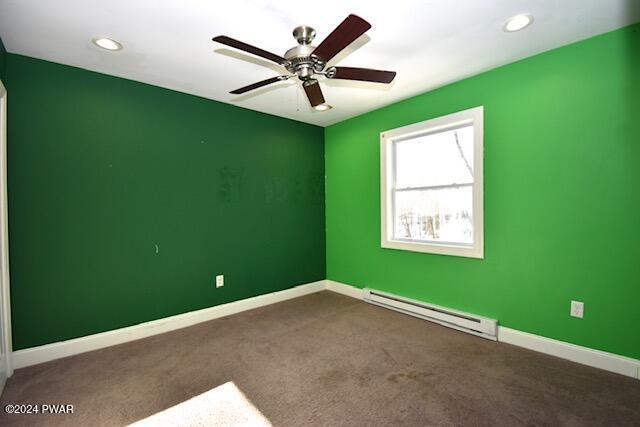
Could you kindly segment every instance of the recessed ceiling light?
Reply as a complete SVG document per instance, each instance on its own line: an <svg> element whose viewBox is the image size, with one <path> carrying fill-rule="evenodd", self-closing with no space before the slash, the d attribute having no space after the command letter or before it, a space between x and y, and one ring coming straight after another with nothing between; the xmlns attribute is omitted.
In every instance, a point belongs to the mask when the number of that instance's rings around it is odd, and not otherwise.
<svg viewBox="0 0 640 427"><path fill-rule="evenodd" d="M122 49L122 45L118 42L112 39L108 38L94 38L93 43L102 48L107 50L114 51L120 50Z"/></svg>
<svg viewBox="0 0 640 427"><path fill-rule="evenodd" d="M530 25L533 21L533 16L528 14L518 14L508 19L503 28L507 32L514 32L519 31L525 28Z"/></svg>
<svg viewBox="0 0 640 427"><path fill-rule="evenodd" d="M327 111L331 109L332 107L331 105L327 104L320 104L314 107L313 108L317 111Z"/></svg>

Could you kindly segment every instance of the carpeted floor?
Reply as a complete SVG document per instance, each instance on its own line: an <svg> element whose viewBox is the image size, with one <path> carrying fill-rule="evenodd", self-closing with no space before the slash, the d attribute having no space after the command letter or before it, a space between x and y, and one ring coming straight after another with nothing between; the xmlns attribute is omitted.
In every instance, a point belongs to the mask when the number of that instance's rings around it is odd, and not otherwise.
<svg viewBox="0 0 640 427"><path fill-rule="evenodd" d="M8 382L1 399L3 409L7 403L73 404L74 415L0 415L0 425L54 425L111 426L126 425L157 414L150 421L160 420L158 413L169 408L172 423L181 407L193 409L199 400L212 402L229 388L247 402L232 405L259 411L251 414L276 426L443 425L542 425L609 426L640 425L640 381L508 345L492 342L330 292L322 292L149 338L19 370Z"/></svg>

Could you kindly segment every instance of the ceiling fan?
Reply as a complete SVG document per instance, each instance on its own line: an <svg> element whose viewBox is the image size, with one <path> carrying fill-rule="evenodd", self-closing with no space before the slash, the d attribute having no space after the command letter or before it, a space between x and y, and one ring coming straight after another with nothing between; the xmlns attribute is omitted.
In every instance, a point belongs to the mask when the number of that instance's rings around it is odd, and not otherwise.
<svg viewBox="0 0 640 427"><path fill-rule="evenodd" d="M326 103L316 76L323 76L330 79L339 79L375 82L389 84L395 79L396 72L361 68L332 66L325 69L328 62L340 52L372 27L367 21L355 15L351 14L340 24L316 47L311 44L315 36L315 30L308 26L298 26L293 31L293 35L299 44L288 50L283 57L226 36L216 36L212 40L256 55L274 62L284 67L292 75L281 75L248 85L230 92L232 94L241 94L274 83L296 77L302 81L302 85L312 107L318 110L325 110L331 108Z"/></svg>

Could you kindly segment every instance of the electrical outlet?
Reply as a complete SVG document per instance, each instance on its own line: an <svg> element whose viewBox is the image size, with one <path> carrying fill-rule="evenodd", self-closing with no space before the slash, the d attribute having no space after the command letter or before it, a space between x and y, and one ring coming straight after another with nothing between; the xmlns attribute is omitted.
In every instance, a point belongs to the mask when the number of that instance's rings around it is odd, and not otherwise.
<svg viewBox="0 0 640 427"><path fill-rule="evenodd" d="M217 275L216 278L216 288L223 287L224 285L224 276L222 275Z"/></svg>
<svg viewBox="0 0 640 427"><path fill-rule="evenodd" d="M584 304L583 302L575 301L571 301L571 307L570 314L572 317L583 318L584 314Z"/></svg>

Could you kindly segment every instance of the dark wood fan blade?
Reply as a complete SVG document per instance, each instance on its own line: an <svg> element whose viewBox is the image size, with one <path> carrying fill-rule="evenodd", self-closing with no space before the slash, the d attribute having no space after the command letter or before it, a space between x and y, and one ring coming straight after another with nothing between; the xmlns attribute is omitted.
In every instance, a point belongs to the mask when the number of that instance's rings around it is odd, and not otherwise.
<svg viewBox="0 0 640 427"><path fill-rule="evenodd" d="M324 104L325 102L320 86L317 80L309 80L303 84L304 89L307 96L312 107L316 107L317 105Z"/></svg>
<svg viewBox="0 0 640 427"><path fill-rule="evenodd" d="M229 93L233 94L242 94L249 91L271 84L280 81L285 80L289 77L285 76L279 76L271 78L261 81L257 82L241 88L234 90Z"/></svg>
<svg viewBox="0 0 640 427"><path fill-rule="evenodd" d="M215 36L212 40L253 54L264 58L270 60L279 64L283 64L287 60L282 57L261 49L245 43L226 36Z"/></svg>
<svg viewBox="0 0 640 427"><path fill-rule="evenodd" d="M327 62L372 27L368 22L355 15L351 14L328 35L312 53L326 62Z"/></svg>
<svg viewBox="0 0 640 427"><path fill-rule="evenodd" d="M385 83L391 83L396 76L396 72L370 69L365 68L343 67L332 67L327 70L327 77L333 79L342 79L374 82Z"/></svg>

